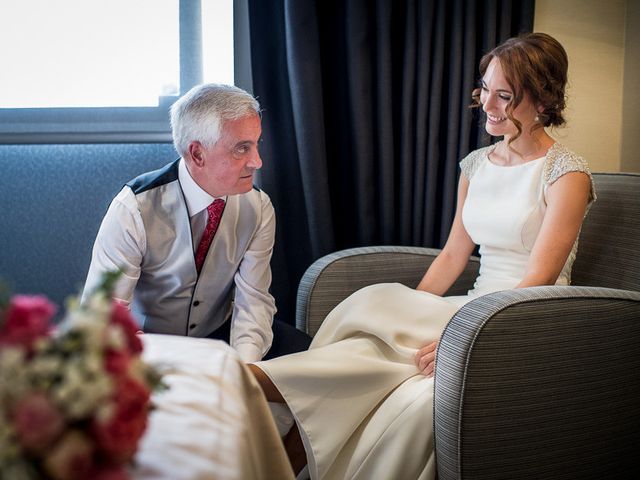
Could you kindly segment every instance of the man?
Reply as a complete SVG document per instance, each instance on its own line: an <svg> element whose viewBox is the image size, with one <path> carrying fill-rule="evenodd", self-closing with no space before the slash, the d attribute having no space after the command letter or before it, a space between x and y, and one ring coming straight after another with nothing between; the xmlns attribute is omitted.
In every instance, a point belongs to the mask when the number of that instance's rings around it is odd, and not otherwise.
<svg viewBox="0 0 640 480"><path fill-rule="evenodd" d="M270 263L275 235L275 214L268 195L253 186L254 173L263 165L257 147L262 133L258 101L238 87L208 84L194 87L171 107L171 122L174 145L181 158L156 171L144 174L128 182L112 202L104 218L96 239L83 297L87 296L100 282L104 272L119 269L123 271L113 295L139 315L145 332L216 338L229 342L245 362L259 361L270 348L273 339L272 326L275 303L269 292L271 277ZM310 341L306 335L277 320L273 325L277 335L283 334L286 351L270 352L270 356L305 349Z"/></svg>

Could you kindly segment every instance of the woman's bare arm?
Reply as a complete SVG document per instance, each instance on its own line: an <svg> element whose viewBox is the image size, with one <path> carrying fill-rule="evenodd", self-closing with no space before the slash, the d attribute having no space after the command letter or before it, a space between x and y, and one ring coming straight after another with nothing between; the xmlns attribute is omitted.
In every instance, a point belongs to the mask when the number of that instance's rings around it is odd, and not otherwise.
<svg viewBox="0 0 640 480"><path fill-rule="evenodd" d="M467 194L469 183L465 176L461 174L458 186L457 204L455 216L447 242L441 252L428 269L416 289L443 296L464 270L475 245L469 236L462 222L462 211Z"/></svg>
<svg viewBox="0 0 640 480"><path fill-rule="evenodd" d="M591 189L590 179L587 174L580 172L570 172L561 177L548 187L546 194L547 207L542 225L532 250L530 256L523 279L516 288L544 285L551 285L555 283L562 270L580 230L587 206Z"/></svg>

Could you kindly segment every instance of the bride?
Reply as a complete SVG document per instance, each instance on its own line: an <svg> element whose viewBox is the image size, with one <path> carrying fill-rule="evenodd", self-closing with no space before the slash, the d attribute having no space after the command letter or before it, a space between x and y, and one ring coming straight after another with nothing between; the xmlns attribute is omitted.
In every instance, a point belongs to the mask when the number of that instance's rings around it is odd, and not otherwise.
<svg viewBox="0 0 640 480"><path fill-rule="evenodd" d="M480 62L481 85L473 92L474 105L483 110L486 132L495 137L504 137L499 143L474 151L462 160L455 217L447 243L415 290L399 284L380 284L364 288L343 301L327 316L308 351L249 365L270 402L285 403L296 422L283 439L296 474L307 465L311 479L362 479L379 478L434 479L436 474L433 441L433 376L438 340L446 324L462 305L481 295L500 290L552 284L568 285L581 224L595 193L586 161L552 139L543 127L562 126L568 61L564 48L550 35L535 33L512 38L485 55ZM473 289L466 296L442 297L464 269L476 244L480 246L481 268Z"/></svg>

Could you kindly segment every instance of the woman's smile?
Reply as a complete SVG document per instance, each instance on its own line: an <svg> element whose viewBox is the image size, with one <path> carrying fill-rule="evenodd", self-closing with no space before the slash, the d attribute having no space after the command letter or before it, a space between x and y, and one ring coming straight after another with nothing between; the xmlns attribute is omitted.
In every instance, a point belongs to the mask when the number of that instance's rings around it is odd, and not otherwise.
<svg viewBox="0 0 640 480"><path fill-rule="evenodd" d="M507 120L507 117L500 117L493 115L487 113L487 118L490 123L495 124L499 124Z"/></svg>

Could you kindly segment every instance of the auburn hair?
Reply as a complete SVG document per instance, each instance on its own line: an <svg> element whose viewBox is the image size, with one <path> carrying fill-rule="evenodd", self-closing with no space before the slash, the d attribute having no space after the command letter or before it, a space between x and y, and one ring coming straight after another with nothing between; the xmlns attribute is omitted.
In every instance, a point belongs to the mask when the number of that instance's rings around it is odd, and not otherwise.
<svg viewBox="0 0 640 480"><path fill-rule="evenodd" d="M483 77L491 61L495 58L500 62L505 78L514 93L506 108L506 115L514 124L518 132L510 141L509 144L522 134L522 123L513 117L513 112L527 93L535 105L542 106L542 110L538 115L539 122L535 123L531 130L549 126L560 126L566 123L562 113L566 106L565 88L567 83L568 57L564 48L556 39L545 33L528 33L507 40L482 57L479 65L480 77ZM480 88L476 88L471 95L473 100L471 107L481 107L480 98Z"/></svg>

